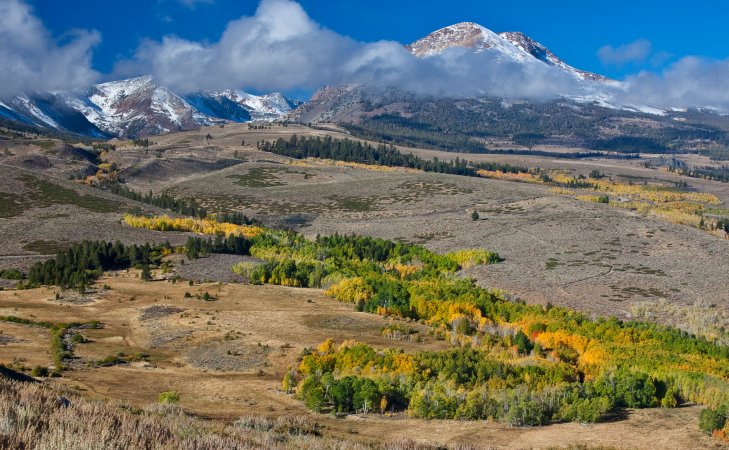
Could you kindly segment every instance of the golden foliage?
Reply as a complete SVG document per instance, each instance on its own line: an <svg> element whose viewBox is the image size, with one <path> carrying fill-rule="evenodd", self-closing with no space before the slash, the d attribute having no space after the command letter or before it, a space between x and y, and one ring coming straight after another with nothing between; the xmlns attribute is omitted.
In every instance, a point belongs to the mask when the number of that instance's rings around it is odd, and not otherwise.
<svg viewBox="0 0 729 450"><path fill-rule="evenodd" d="M546 348L556 348L562 345L570 347L576 351L581 355L585 353L588 347L589 339L582 336L568 334L567 332L560 330L561 331L552 332L546 331L537 335L534 341Z"/></svg>
<svg viewBox="0 0 729 450"><path fill-rule="evenodd" d="M348 162L335 160L315 158L310 157L305 160L293 162L290 164L305 167L310 167L313 165L325 165L339 167L345 167L378 172L397 172L416 173L421 171L416 169L393 166L388 166L373 164L368 164L353 162Z"/></svg>
<svg viewBox="0 0 729 450"><path fill-rule="evenodd" d="M651 185L622 183L604 179L590 179L588 180L576 180L590 183L593 188L575 188L571 189L559 188L552 188L548 192L559 195L572 196L581 201L597 202L601 195L592 193L584 194L579 193L586 191L608 193L623 199L623 201L609 201L610 206L633 210L643 215L651 215L670 222L700 228L701 218L706 205L718 205L722 203L715 195L701 192L685 192L671 187ZM575 178L562 173L551 173L552 182L564 184L576 181Z"/></svg>
<svg viewBox="0 0 729 450"><path fill-rule="evenodd" d="M416 272L419 268L414 265L409 265L397 263L393 267L399 274L401 279L404 279Z"/></svg>
<svg viewBox="0 0 729 450"><path fill-rule="evenodd" d="M329 338L317 347L317 351L322 354L330 354L335 352L335 343L333 339Z"/></svg>
<svg viewBox="0 0 729 450"><path fill-rule="evenodd" d="M251 238L263 233L264 229L256 226L251 226L239 225L228 223L222 223L209 219L173 218L165 215L150 218L126 214L124 217L124 222L131 227L159 231L181 231L192 232L209 235L222 234L226 236L237 235L241 235L247 238Z"/></svg>
<svg viewBox="0 0 729 450"><path fill-rule="evenodd" d="M373 294L373 290L362 277L356 277L354 278L345 279L329 288L324 294L343 302L356 303L369 300Z"/></svg>
<svg viewBox="0 0 729 450"><path fill-rule="evenodd" d="M581 201L593 202L598 203L602 197L599 195L579 195L575 198Z"/></svg>
<svg viewBox="0 0 729 450"><path fill-rule="evenodd" d="M511 181L531 183L541 183L541 180L534 174L530 172L528 173L510 173L498 171L486 170L477 170L477 175L488 178Z"/></svg>
<svg viewBox="0 0 729 450"><path fill-rule="evenodd" d="M493 263L496 256L494 253L483 249L469 249L467 250L461 250L448 253L446 256L455 262L461 267L465 269L477 265L483 265Z"/></svg>

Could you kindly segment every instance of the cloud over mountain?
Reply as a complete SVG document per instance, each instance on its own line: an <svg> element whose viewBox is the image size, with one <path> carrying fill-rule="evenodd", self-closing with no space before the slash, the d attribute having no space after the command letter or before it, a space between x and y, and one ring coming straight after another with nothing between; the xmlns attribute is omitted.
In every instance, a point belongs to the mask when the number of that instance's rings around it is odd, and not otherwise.
<svg viewBox="0 0 729 450"><path fill-rule="evenodd" d="M618 99L635 103L649 104L658 107L668 108L675 107L687 108L692 107L707 107L729 112L729 60L711 60L695 57L685 57L670 66L658 74L646 71L630 77L626 81L625 91L614 93Z"/></svg>
<svg viewBox="0 0 729 450"><path fill-rule="evenodd" d="M34 14L29 6L19 0L0 0L0 59L2 66L0 73L0 96L11 95L27 91L66 89L71 90L86 87L100 76L91 66L92 49L100 42L100 34L94 31L76 30L67 32L61 39L54 38Z"/></svg>
<svg viewBox="0 0 729 450"><path fill-rule="evenodd" d="M384 87L396 87L422 93L457 95L485 94L507 96L547 97L571 91L575 88L573 80L559 71L540 63L520 63L500 60L497 54L487 51L476 54L465 49L451 49L425 59L415 57L399 42L385 41L370 43L358 42L324 28L312 20L298 3L288 0L263 0L254 15L230 22L219 41L207 45L170 35L159 41L147 41L138 49L135 59L120 64L117 69L123 75L150 73L162 83L181 91L238 87L267 90L315 89L321 86L353 83Z"/></svg>
<svg viewBox="0 0 729 450"><path fill-rule="evenodd" d="M630 43L616 47L609 45L601 47L597 53L598 57L603 64L608 65L622 66L627 63L637 63L644 62L652 52L652 43L645 39L640 39Z"/></svg>

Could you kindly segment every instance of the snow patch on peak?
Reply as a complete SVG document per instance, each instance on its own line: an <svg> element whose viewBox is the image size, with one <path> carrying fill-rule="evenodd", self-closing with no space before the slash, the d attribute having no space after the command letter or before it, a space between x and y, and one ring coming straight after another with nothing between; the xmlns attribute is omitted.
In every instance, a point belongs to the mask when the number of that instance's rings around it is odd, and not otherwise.
<svg viewBox="0 0 729 450"><path fill-rule="evenodd" d="M440 29L406 46L413 55L420 57L427 57L437 55L450 48L458 47L466 48L478 53L488 50L495 50L500 57L516 61L523 62L528 60L528 56L509 41L490 30L478 24L471 22L463 22Z"/></svg>
<svg viewBox="0 0 729 450"><path fill-rule="evenodd" d="M185 101L171 93L167 89L158 87L153 91L151 109L158 114L166 115L174 124L181 125L178 109L188 109L192 108Z"/></svg>
<svg viewBox="0 0 729 450"><path fill-rule="evenodd" d="M42 123L48 124L52 127L57 128L61 128L56 121L46 114L39 108L36 105L27 95L24 94L17 97L16 98L29 114Z"/></svg>
<svg viewBox="0 0 729 450"><path fill-rule="evenodd" d="M577 69L567 64L553 53L550 49L521 32L503 32L498 35L504 39L511 43L521 51L547 64L558 68L580 80L608 82L613 81L601 75Z"/></svg>

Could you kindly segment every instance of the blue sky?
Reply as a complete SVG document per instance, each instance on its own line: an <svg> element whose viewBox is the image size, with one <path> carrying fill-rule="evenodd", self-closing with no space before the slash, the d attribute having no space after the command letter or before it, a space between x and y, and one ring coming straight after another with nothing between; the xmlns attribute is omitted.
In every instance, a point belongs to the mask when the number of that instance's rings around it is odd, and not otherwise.
<svg viewBox="0 0 729 450"><path fill-rule="evenodd" d="M729 47L724 33L729 15L729 2L709 1L615 1L607 2L522 0L518 2L407 0L301 0L301 4L312 19L337 33L367 42L385 39L408 43L438 28L462 21L475 21L495 31L521 31L546 45L567 62L577 67L619 78L642 69L656 71L680 57L691 55L720 59L729 58ZM173 34L192 41L213 42L218 40L229 21L255 13L258 0L30 0L33 10L55 37L61 37L71 28L94 29L101 33L101 42L93 51L93 67L103 73L109 73L117 60L131 57L144 38L158 40L163 36ZM616 48L643 39L642 45L627 54L630 61L605 63L598 56L598 50L607 45Z"/></svg>

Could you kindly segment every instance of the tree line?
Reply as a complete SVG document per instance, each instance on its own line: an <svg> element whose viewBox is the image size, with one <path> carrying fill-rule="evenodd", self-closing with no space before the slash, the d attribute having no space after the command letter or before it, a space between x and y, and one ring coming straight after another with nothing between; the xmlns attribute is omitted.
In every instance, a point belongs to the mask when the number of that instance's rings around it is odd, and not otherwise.
<svg viewBox="0 0 729 450"><path fill-rule="evenodd" d="M296 387L296 395L312 410L348 413L407 411L411 416L431 419L496 420L519 426L543 425L555 421L596 422L607 419L617 407L646 408L660 405L675 406L677 393L645 374L623 369L608 370L593 381L581 382L579 371L565 363L549 365L514 365L476 349L464 347L441 351L429 351L406 354L399 350L378 351L365 344L348 342L336 347L330 339L314 351L306 351L297 370L287 375L283 383L285 389L291 391ZM363 368L367 368L366 375L361 375Z"/></svg>
<svg viewBox="0 0 729 450"><path fill-rule="evenodd" d="M84 241L72 245L67 250L59 252L55 258L36 263L30 268L23 286L29 288L44 285L55 285L67 288L85 289L105 271L132 268L143 268L158 264L165 252L173 250L169 243L154 245L147 244L139 245L125 245L120 242Z"/></svg>
<svg viewBox="0 0 729 450"><path fill-rule="evenodd" d="M329 136L323 137L300 137L294 135L288 140L280 138L273 142L264 141L258 145L259 150L273 153L297 159L314 158L396 167L410 168L430 172L478 177L477 171L481 169L515 173L524 173L529 172L528 168L489 162L475 164L457 157L452 161L443 161L436 158L427 160L411 154L402 153L393 145L380 144L376 146L356 140L344 139L334 139Z"/></svg>
<svg viewBox="0 0 729 450"><path fill-rule="evenodd" d="M490 140L510 140L529 149L555 138L566 141L570 145L598 151L610 151L629 154L638 152L651 153L696 152L718 159L728 159L729 133L714 125L696 120L649 128L618 121L627 117L642 118L649 117L665 124L670 120L644 114L621 111L591 105L578 107L562 101L504 104L501 99L492 98L454 99L431 97L403 99L408 113L407 117L397 114L373 114L354 123L340 124L352 134L365 139L400 145L472 153L489 152ZM363 106L364 112L374 112L385 103L364 101ZM620 135L615 138L606 136L602 129L607 125ZM710 141L717 144L708 148L701 142Z"/></svg>
<svg viewBox="0 0 729 450"><path fill-rule="evenodd" d="M152 245L148 243L141 245L125 245L120 242L86 241L74 244L66 250L58 253L55 258L36 263L30 268L20 287L30 288L46 285L56 285L64 288L84 290L106 271L133 268L142 269L142 278L146 280L151 279L150 267L159 266L164 256L173 252L180 252L193 259L216 253L247 255L252 244L250 240L240 235L230 235L226 237L222 234L218 234L213 238L189 237L184 246L175 249L168 243ZM19 271L14 271L17 280L23 277Z"/></svg>
<svg viewBox="0 0 729 450"><path fill-rule="evenodd" d="M685 167L669 166L667 171L691 177L725 182L729 182L729 165L724 165L718 167L714 166L692 167Z"/></svg>

